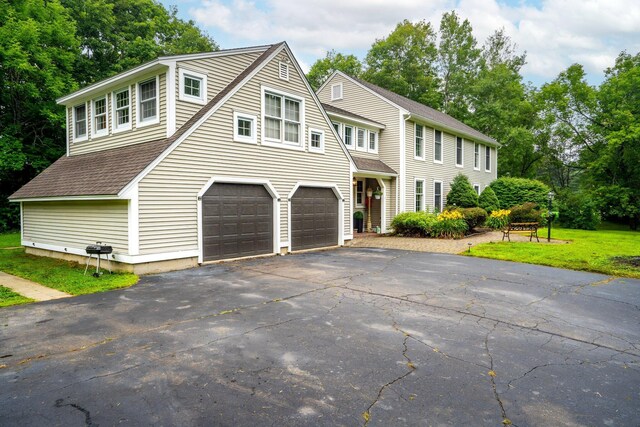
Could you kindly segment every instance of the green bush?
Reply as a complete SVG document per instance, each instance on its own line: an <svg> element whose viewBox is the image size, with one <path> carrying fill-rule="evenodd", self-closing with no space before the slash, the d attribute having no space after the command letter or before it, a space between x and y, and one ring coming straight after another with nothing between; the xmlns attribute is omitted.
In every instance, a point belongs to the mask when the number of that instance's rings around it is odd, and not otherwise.
<svg viewBox="0 0 640 427"><path fill-rule="evenodd" d="M566 228L590 230L595 230L601 221L600 214L595 202L587 195L583 193L566 193L558 196L557 201L559 212L559 216L558 220L559 224Z"/></svg>
<svg viewBox="0 0 640 427"><path fill-rule="evenodd" d="M364 217L364 215L362 211L355 211L353 215L354 219L359 220L363 219Z"/></svg>
<svg viewBox="0 0 640 427"><path fill-rule="evenodd" d="M478 207L478 196L471 184L467 176L459 174L452 181L450 190L446 197L447 206L452 206L464 208Z"/></svg>
<svg viewBox="0 0 640 427"><path fill-rule="evenodd" d="M545 223L540 210L536 209L536 204L532 202L524 203L525 204L513 206L510 210L510 223L532 222L536 222L541 225Z"/></svg>
<svg viewBox="0 0 640 427"><path fill-rule="evenodd" d="M542 208L546 207L550 188L545 184L539 181L530 179L503 177L492 182L490 186L499 200L501 209L508 209L514 206L529 203L534 203L534 207L538 208Z"/></svg>
<svg viewBox="0 0 640 427"><path fill-rule="evenodd" d="M456 210L451 211L446 211L438 215L436 222L432 225L431 235L432 237L441 238L449 238L458 239L464 237L465 233L468 229L467 224L463 217L462 213Z"/></svg>
<svg viewBox="0 0 640 427"><path fill-rule="evenodd" d="M496 230L504 229L509 223L510 214L510 210L494 210L489 216L486 221L485 225L490 228Z"/></svg>
<svg viewBox="0 0 640 427"><path fill-rule="evenodd" d="M391 226L394 230L394 234L405 236L417 236L426 237L431 235L433 225L436 221L436 216L423 211L419 212L404 212L395 216L391 223Z"/></svg>
<svg viewBox="0 0 640 427"><path fill-rule="evenodd" d="M486 187L479 196L478 201L478 206L483 209L489 214L492 212L500 209L500 203L495 193L491 187Z"/></svg>
<svg viewBox="0 0 640 427"><path fill-rule="evenodd" d="M467 225L469 231L475 228L484 224L487 218L487 213L484 209L477 207L472 208L468 208L458 209L462 214Z"/></svg>

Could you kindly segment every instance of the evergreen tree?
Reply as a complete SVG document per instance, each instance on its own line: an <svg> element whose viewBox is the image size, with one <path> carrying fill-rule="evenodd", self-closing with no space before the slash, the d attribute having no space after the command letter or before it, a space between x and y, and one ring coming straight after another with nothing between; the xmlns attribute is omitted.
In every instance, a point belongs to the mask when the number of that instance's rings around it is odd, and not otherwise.
<svg viewBox="0 0 640 427"><path fill-rule="evenodd" d="M486 210L489 214L494 211L500 209L500 204L498 199L495 193L492 188L488 186L482 192L478 198L478 206Z"/></svg>
<svg viewBox="0 0 640 427"><path fill-rule="evenodd" d="M476 192L473 188L467 176L462 174L458 174L453 181L449 192L446 198L447 206L449 207L453 206L457 207L466 208L478 207L478 196Z"/></svg>

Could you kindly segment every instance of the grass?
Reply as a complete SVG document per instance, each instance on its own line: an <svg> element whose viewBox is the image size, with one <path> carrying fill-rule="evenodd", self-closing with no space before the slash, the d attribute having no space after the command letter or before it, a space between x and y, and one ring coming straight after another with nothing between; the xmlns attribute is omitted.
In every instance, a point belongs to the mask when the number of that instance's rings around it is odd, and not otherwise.
<svg viewBox="0 0 640 427"><path fill-rule="evenodd" d="M30 280L45 286L75 295L94 293L131 286L138 281L138 276L131 273L124 273L108 274L108 270L101 270L107 273L97 278L93 277L89 272L84 276L84 267L77 263L45 257L40 257L26 254L23 248L17 249L0 249L0 271ZM15 233L0 235L0 248L19 246L20 242L20 233Z"/></svg>
<svg viewBox="0 0 640 427"><path fill-rule="evenodd" d="M640 233L628 230L611 229L592 231L564 229L552 229L552 239L566 240L570 243L561 243L551 244L532 242L503 242L480 244L470 253L464 255L535 264L577 270L595 272L615 276L640 278L640 268L619 264L611 258L620 257L640 256ZM540 229L540 236L544 235Z"/></svg>
<svg viewBox="0 0 640 427"><path fill-rule="evenodd" d="M3 286L0 286L0 307L3 307L28 303L33 302L34 300L22 296Z"/></svg>

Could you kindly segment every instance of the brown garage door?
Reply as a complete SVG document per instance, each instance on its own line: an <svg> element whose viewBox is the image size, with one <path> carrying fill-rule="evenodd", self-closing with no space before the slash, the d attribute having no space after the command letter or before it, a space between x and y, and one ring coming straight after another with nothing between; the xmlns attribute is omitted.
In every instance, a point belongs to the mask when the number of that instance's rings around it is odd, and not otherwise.
<svg viewBox="0 0 640 427"><path fill-rule="evenodd" d="M300 187L293 196L291 203L292 250L296 250L330 246L338 244L338 200L332 189L326 188Z"/></svg>
<svg viewBox="0 0 640 427"><path fill-rule="evenodd" d="M234 184L224 183L216 184L214 183L202 197L203 217L203 257L205 261L273 253L273 199L263 185Z"/></svg>

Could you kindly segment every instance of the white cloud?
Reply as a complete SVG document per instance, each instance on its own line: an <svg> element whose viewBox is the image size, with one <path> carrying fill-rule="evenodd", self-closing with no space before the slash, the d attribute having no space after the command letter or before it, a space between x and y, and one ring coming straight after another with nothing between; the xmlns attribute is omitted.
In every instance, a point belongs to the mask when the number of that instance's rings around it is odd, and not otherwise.
<svg viewBox="0 0 640 427"><path fill-rule="evenodd" d="M386 37L402 19L430 21L437 29L442 13L455 9L459 16L470 20L480 46L493 31L502 27L522 51L526 49L528 63L523 70L526 78L539 82L549 80L574 62L580 62L597 81L601 77L603 69L612 65L617 54L625 49L632 53L640 52L640 9L635 0L544 0L539 8L522 3L507 4L497 0L438 0L427 2L420 0L314 0L294 2L290 0L203 0L200 5L189 9L189 15L218 39L221 33L238 45L222 47L233 47L252 44L265 44L286 40L306 67L332 49L362 56L376 39Z"/></svg>

